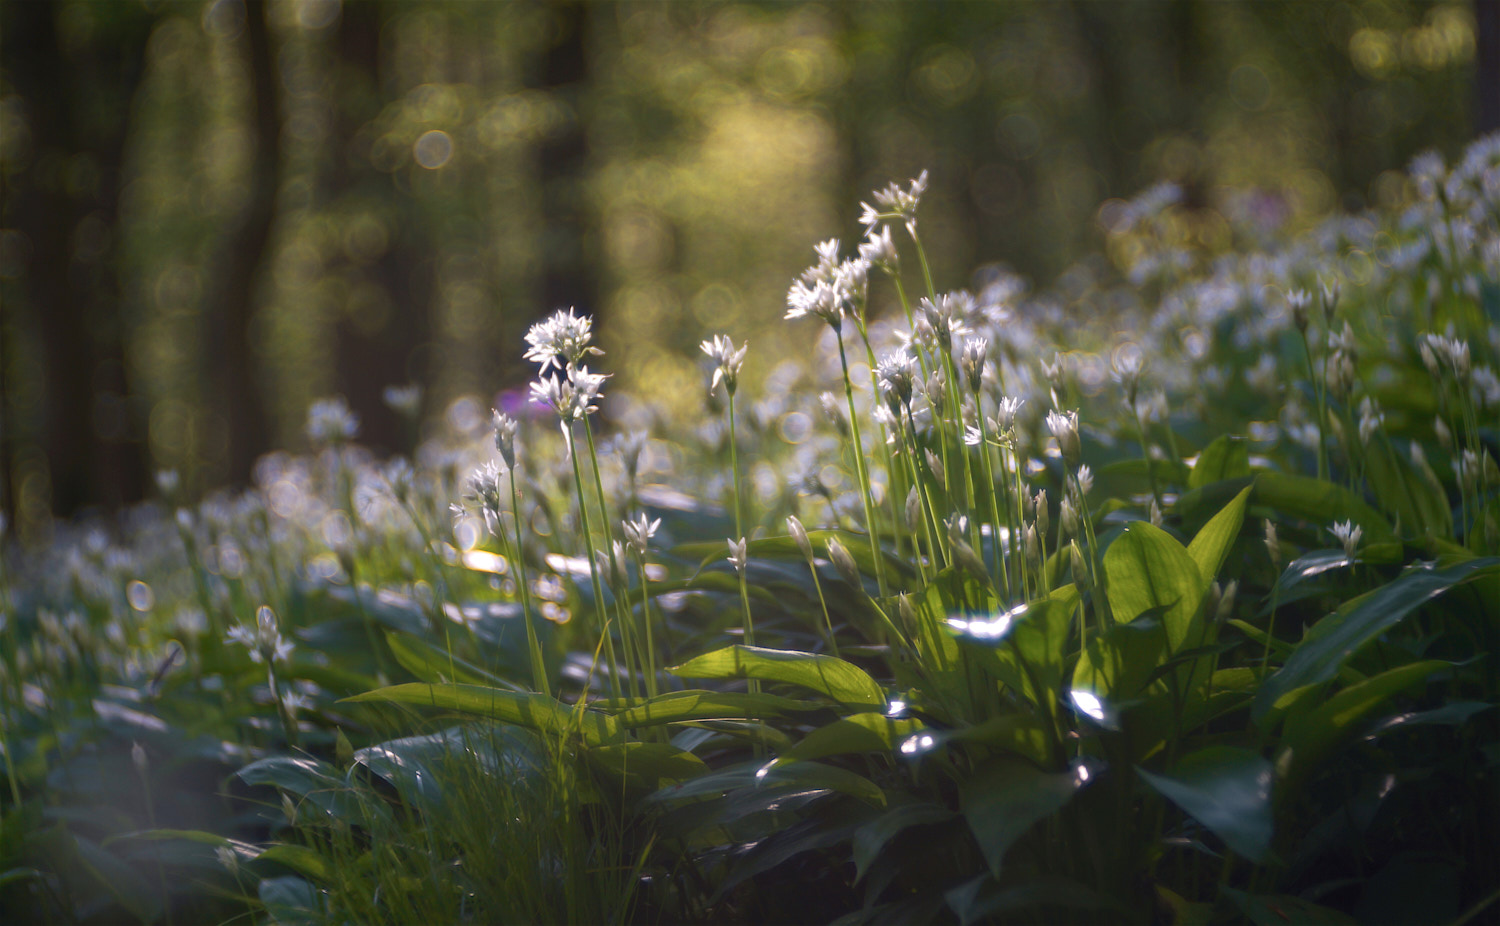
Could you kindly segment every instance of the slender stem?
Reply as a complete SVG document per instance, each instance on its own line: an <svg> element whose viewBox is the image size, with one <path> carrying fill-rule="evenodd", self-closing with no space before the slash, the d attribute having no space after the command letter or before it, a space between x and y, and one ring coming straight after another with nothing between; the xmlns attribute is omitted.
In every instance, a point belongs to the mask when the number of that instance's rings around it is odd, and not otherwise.
<svg viewBox="0 0 1500 926"><path fill-rule="evenodd" d="M643 554L637 554L637 564L640 581L642 623L644 631L647 662L646 687L648 696L654 698L658 694L657 683L656 656L651 623L645 558Z"/></svg>
<svg viewBox="0 0 1500 926"><path fill-rule="evenodd" d="M838 342L846 396L857 475L860 484L870 547L879 591L882 599L890 597L885 574L882 550L878 541L878 533L870 484L863 457L864 451L854 401L847 357L841 331L834 329Z"/></svg>
<svg viewBox="0 0 1500 926"><path fill-rule="evenodd" d="M509 477L512 499L512 508L514 528L514 541L511 551L511 560L516 572L516 580L520 590L528 644L532 666L533 686L540 693L551 693L537 633L533 623L534 617L531 605L530 592L522 552L519 500L514 468L510 469Z"/></svg>
<svg viewBox="0 0 1500 926"><path fill-rule="evenodd" d="M1319 441L1317 453L1318 479L1322 481L1328 479L1328 466L1326 452L1324 397L1314 369L1310 343L1305 331L1300 332L1304 348L1304 355L1310 383L1314 390L1318 406L1318 423Z"/></svg>
<svg viewBox="0 0 1500 926"><path fill-rule="evenodd" d="M627 683L634 696L639 695L635 673L631 668L631 653L637 649L626 604L622 595L617 593L613 586L613 579L624 576L615 553L611 515L603 488L596 448L589 419L585 416L583 423L590 454L591 469L602 523L603 547L610 565L611 587L617 619L619 623L626 661ZM636 665L640 666L641 660L637 656Z"/></svg>
<svg viewBox="0 0 1500 926"><path fill-rule="evenodd" d="M1004 562L1001 549L1000 528L1000 511L996 489L994 473L983 410L981 407L978 415L979 421L980 439L979 450L984 462L985 476L992 517L992 543L994 550L994 565L995 573L1002 583L1004 595L1008 605L1011 595L1009 576L1004 569Z"/></svg>
<svg viewBox="0 0 1500 926"><path fill-rule="evenodd" d="M737 433L734 398L734 391L728 391L728 415L731 456L731 465L733 480L735 529L737 538L746 539L743 522L743 496L737 450Z"/></svg>
<svg viewBox="0 0 1500 926"><path fill-rule="evenodd" d="M595 601L595 613L606 648L606 657L609 663L611 696L616 699L620 698L619 670L605 612L605 602L603 588L598 572L597 564L593 555L592 533L575 439L571 422L564 421L563 429L578 495L580 518L585 550L585 557L588 562Z"/></svg>

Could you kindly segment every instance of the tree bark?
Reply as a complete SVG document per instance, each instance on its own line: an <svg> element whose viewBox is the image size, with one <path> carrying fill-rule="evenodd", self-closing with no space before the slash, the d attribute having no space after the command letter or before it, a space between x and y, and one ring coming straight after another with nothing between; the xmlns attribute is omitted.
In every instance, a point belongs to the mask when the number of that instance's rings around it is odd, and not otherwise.
<svg viewBox="0 0 1500 926"><path fill-rule="evenodd" d="M255 459L270 448L270 427L250 337L250 327L257 304L257 290L276 219L276 203L281 177L280 148L281 123L275 53L266 17L266 0L246 0L245 40L254 105L255 150L250 169L248 206L226 237L214 276L218 283L210 308L206 331L210 404L227 427L224 473L209 473L209 482L226 480L235 485L248 484Z"/></svg>
<svg viewBox="0 0 1500 926"><path fill-rule="evenodd" d="M91 504L113 507L139 500L147 490L143 411L129 381L115 239L121 172L132 101L144 70L145 48L155 18L143 9L121 6L97 21L94 41L65 49L56 27L57 6L43 3L11 3L4 6L3 53L9 75L25 103L32 157L25 169L7 183L5 223L22 233L32 253L16 291L21 305L7 304L6 312L37 335L44 361L43 410L39 434L15 434L16 409L6 408L5 451L9 460L26 445L39 446L46 458L53 514L66 515Z"/></svg>

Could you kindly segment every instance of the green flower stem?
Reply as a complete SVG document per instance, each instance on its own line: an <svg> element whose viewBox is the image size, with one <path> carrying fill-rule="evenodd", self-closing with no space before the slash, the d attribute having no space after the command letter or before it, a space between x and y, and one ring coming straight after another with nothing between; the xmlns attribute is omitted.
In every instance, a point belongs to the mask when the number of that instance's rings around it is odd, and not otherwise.
<svg viewBox="0 0 1500 926"><path fill-rule="evenodd" d="M592 554L593 546L592 533L575 439L571 422L564 422L564 435L568 445L566 449L571 462L579 505L580 518L585 550L585 557L588 562L595 601L595 613L603 639L609 666L611 697L617 699L621 697L619 670L605 612L605 602L602 584L598 572L596 559Z"/></svg>
<svg viewBox="0 0 1500 926"><path fill-rule="evenodd" d="M1318 407L1318 423L1319 443L1317 455L1318 477L1319 481L1327 481L1329 470L1326 452L1326 417L1325 398L1323 388L1315 372L1310 343L1305 331L1299 330L1304 348L1304 355L1310 384L1314 390Z"/></svg>
<svg viewBox="0 0 1500 926"><path fill-rule="evenodd" d="M856 467L857 477L860 484L871 553L874 561L878 587L882 599L888 598L890 594L885 574L883 559L884 555L878 539L878 528L874 516L874 506L868 474L864 465L862 440L854 400L846 352L840 330L834 329L839 348Z"/></svg>
<svg viewBox="0 0 1500 926"><path fill-rule="evenodd" d="M923 526L928 528L928 540L934 559L935 570L939 562L946 564L952 560L944 543L945 538L939 524L931 497L930 483L933 479L929 471L926 479L922 478L919 471L927 466L917 442L916 435L917 431L912 410L909 403L906 407L909 425L909 445L914 476L926 516Z"/></svg>
<svg viewBox="0 0 1500 926"><path fill-rule="evenodd" d="M731 465L733 481L735 529L737 537L743 539L747 537L744 529L743 506L743 495L737 449L737 432L734 397L734 391L729 390L727 408L731 457Z"/></svg>
<svg viewBox="0 0 1500 926"><path fill-rule="evenodd" d="M914 224L909 224L908 231L916 248L918 257L923 273L929 299L936 301L936 295L929 264L920 238L916 231Z"/></svg>
<svg viewBox="0 0 1500 926"><path fill-rule="evenodd" d="M1011 596L1011 587L1009 577L1004 568L1000 539L1000 512L993 467L982 406L978 413L980 436L979 451L983 459L992 519L992 537L994 552L994 566L995 574L1002 584L1004 599L1008 604ZM982 545L980 549L982 556Z"/></svg>
<svg viewBox="0 0 1500 926"><path fill-rule="evenodd" d="M1141 445L1141 452L1146 468L1153 498L1159 509L1162 505L1162 498L1149 448L1145 425L1138 403L1132 402L1132 409Z"/></svg>
<svg viewBox="0 0 1500 926"><path fill-rule="evenodd" d="M1089 548L1089 563L1094 594L1094 608L1101 634L1110 624L1106 575L1099 557L1098 548L1088 503L1077 476L1076 472L1068 472L1077 491L1080 509L1079 514L1084 526Z"/></svg>
<svg viewBox="0 0 1500 926"><path fill-rule="evenodd" d="M653 637L649 603L648 582L644 555L637 553L637 565L640 581L641 607L641 615L645 640L647 664L646 687L648 697L654 698L658 693L657 682L656 653Z"/></svg>
<svg viewBox="0 0 1500 926"><path fill-rule="evenodd" d="M537 632L533 622L535 618L531 605L530 591L522 551L519 499L514 469L510 469L509 477L512 499L512 508L514 528L514 540L511 550L511 561L515 568L517 584L520 589L533 677L533 687L538 693L551 694Z"/></svg>
<svg viewBox="0 0 1500 926"><path fill-rule="evenodd" d="M602 524L603 548L610 564L611 588L617 620L619 624L626 661L627 683L634 697L639 697L636 675L631 662L632 653L636 654L635 667L642 667L627 608L622 595L614 588L614 579L623 575L615 554L611 515L603 488L596 448L589 419L585 417L583 423L590 454L591 470Z"/></svg>
<svg viewBox="0 0 1500 926"><path fill-rule="evenodd" d="M903 519L899 508L900 500L905 498L898 477L900 471L895 467L891 449L890 434L885 425L881 424L879 428L880 443L888 481L886 496L892 522L897 557L902 556L904 532L901 530ZM860 318L857 327L865 348L870 375L872 396L879 397L880 393L876 371L877 365L864 320Z"/></svg>

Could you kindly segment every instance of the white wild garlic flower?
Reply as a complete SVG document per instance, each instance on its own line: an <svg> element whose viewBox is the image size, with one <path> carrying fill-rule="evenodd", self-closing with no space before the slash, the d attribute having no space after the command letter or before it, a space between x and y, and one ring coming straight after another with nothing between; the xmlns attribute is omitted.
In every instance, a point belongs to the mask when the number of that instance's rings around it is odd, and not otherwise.
<svg viewBox="0 0 1500 926"><path fill-rule="evenodd" d="M589 354L603 354L599 349L591 346L592 330L592 320L590 316L575 316L573 306L565 310L559 310L546 320L533 324L524 338L529 346L523 355L525 359L540 363L541 373L554 366L561 370L570 365L577 365Z"/></svg>
<svg viewBox="0 0 1500 926"><path fill-rule="evenodd" d="M748 342L736 349L728 336L720 334L700 344L700 349L716 363L710 390L716 388L722 380L728 392L733 397L737 388L737 378L748 349Z"/></svg>

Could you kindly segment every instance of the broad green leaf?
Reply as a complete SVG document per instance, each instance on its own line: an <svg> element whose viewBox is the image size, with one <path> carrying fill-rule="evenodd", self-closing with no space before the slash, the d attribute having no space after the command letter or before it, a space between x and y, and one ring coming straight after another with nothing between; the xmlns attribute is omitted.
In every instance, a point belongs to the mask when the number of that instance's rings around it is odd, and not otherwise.
<svg viewBox="0 0 1500 926"><path fill-rule="evenodd" d="M240 770L236 775L248 785L270 785L299 796L335 818L351 824L366 824L371 817L388 818L388 810L378 802L364 799L335 767L316 758L296 756L272 756L255 762Z"/></svg>
<svg viewBox="0 0 1500 926"><path fill-rule="evenodd" d="M1441 707L1425 711L1400 713L1383 719L1364 734L1368 736L1376 736L1395 730L1427 725L1454 726L1463 726L1472 716L1498 706L1493 703L1469 701L1450 702Z"/></svg>
<svg viewBox="0 0 1500 926"><path fill-rule="evenodd" d="M1447 499L1426 475L1419 473L1405 457L1384 441L1370 443L1364 457L1366 478L1369 482L1372 496L1381 507L1401 524L1420 535L1432 534L1441 537L1451 537L1453 532L1452 512Z"/></svg>
<svg viewBox="0 0 1500 926"><path fill-rule="evenodd" d="M941 742L961 742L979 744L991 750L1003 750L1039 763L1050 762L1052 757L1049 747L1053 734L1048 719L1019 712L1009 712L991 717L981 723L940 734Z"/></svg>
<svg viewBox="0 0 1500 926"><path fill-rule="evenodd" d="M264 908L276 923L286 926L293 924L310 924L323 921L326 917L321 898L321 893L309 882L298 876L262 878L257 885L257 895Z"/></svg>
<svg viewBox="0 0 1500 926"><path fill-rule="evenodd" d="M886 794L870 780L852 771L818 762L808 761L773 767L746 764L703 775L678 785L662 788L645 799L647 803L665 803L746 789L784 790L789 788L801 791L828 790L846 794L873 806L882 807L886 805Z"/></svg>
<svg viewBox="0 0 1500 926"><path fill-rule="evenodd" d="M922 723L911 719L896 719L879 712L861 712L835 721L811 732L777 760L777 764L785 764L796 761L817 759L840 754L894 751L901 740L920 729Z"/></svg>
<svg viewBox="0 0 1500 926"><path fill-rule="evenodd" d="M1242 527L1245 510L1251 490L1247 488L1242 491L1198 532L1188 546L1188 554L1198 567L1201 582L1200 599L1208 590L1222 566Z"/></svg>
<svg viewBox="0 0 1500 926"><path fill-rule="evenodd" d="M1105 705L1106 709L1113 709L1113 703L1136 698L1147 685L1156 667L1167 655L1166 637L1160 621L1153 617L1142 616L1131 622L1116 624L1101 634L1090 632L1073 674L1071 688L1073 692L1085 692L1110 703Z"/></svg>
<svg viewBox="0 0 1500 926"><path fill-rule="evenodd" d="M1108 598L1115 621L1128 622L1149 611L1159 612L1169 649L1174 652L1188 645L1200 645L1202 621L1199 608L1205 586L1197 564L1182 545L1165 532L1147 522L1138 521L1130 523L1104 554L1104 567L1108 581Z"/></svg>
<svg viewBox="0 0 1500 926"><path fill-rule="evenodd" d="M301 875L325 882L332 878L334 871L333 864L325 857L314 849L304 845L286 844L276 844L257 854L256 860L274 862L286 866Z"/></svg>
<svg viewBox="0 0 1500 926"><path fill-rule="evenodd" d="M119 904L143 922L152 922L161 914L163 899L154 885L144 881L135 869L89 839L73 834L65 834L64 838L71 840L77 862L100 882Z"/></svg>
<svg viewBox="0 0 1500 926"><path fill-rule="evenodd" d="M1484 576L1500 574L1500 558L1475 558L1440 570L1428 563L1409 570L1391 582L1348 602L1313 626L1307 638L1291 655L1281 669L1265 681L1254 702L1251 714L1258 722L1281 697L1294 689L1331 679L1353 653L1404 619L1412 612L1456 586Z"/></svg>
<svg viewBox="0 0 1500 926"><path fill-rule="evenodd" d="M497 685L519 690L518 686L501 679L426 641L392 631L385 634L387 644L398 663L424 683L454 683L486 686Z"/></svg>
<svg viewBox="0 0 1500 926"><path fill-rule="evenodd" d="M591 748L585 754L589 761L607 774L620 779L633 790L649 792L695 778L707 772L708 768L698 757L665 743L631 742Z"/></svg>
<svg viewBox="0 0 1500 926"><path fill-rule="evenodd" d="M788 650L778 650L737 644L697 657L667 671L680 677L717 679L750 678L795 684L821 693L845 705L885 707L884 691L868 674L853 664L832 656Z"/></svg>
<svg viewBox="0 0 1500 926"><path fill-rule="evenodd" d="M902 804L892 807L874 820L865 824L855 831L852 842L852 858L856 866L856 881L862 879L870 863L874 860L889 841L902 831L911 827L945 822L954 818L956 814L945 806L932 802L918 802Z"/></svg>
<svg viewBox="0 0 1500 926"><path fill-rule="evenodd" d="M1138 767L1138 772L1147 783L1217 835L1235 852L1254 862L1262 861L1270 847L1273 830L1271 795L1273 772L1271 764L1256 751L1230 746L1213 746L1184 756L1168 773L1153 773Z"/></svg>
<svg viewBox="0 0 1500 926"><path fill-rule="evenodd" d="M1288 895L1254 895L1220 884L1220 891L1233 902L1253 926L1287 926L1291 924L1324 924L1330 926L1353 926L1355 919L1334 909L1316 904L1299 897Z"/></svg>
<svg viewBox="0 0 1500 926"><path fill-rule="evenodd" d="M1009 647L1003 647L996 653L1001 681L1030 698L1034 704L1050 713L1054 711L1060 699L1065 667L1066 649L1072 626L1077 597L1075 592L1072 601L1054 597L1034 603L1015 618L1015 624L1007 636Z"/></svg>
<svg viewBox="0 0 1500 926"><path fill-rule="evenodd" d="M693 689L665 694L641 702L613 716L610 720L623 730L689 721L724 720L765 720L785 717L789 714L827 709L823 703L797 700L773 695Z"/></svg>
<svg viewBox="0 0 1500 926"><path fill-rule="evenodd" d="M1188 488L1195 489L1216 482L1245 477L1251 475L1248 444L1241 436L1223 435L1214 440L1200 452L1188 478Z"/></svg>
<svg viewBox="0 0 1500 926"><path fill-rule="evenodd" d="M962 784L960 792L962 811L994 876L1000 877L1005 853L1033 824L1061 809L1092 775L1087 765L1081 764L1067 771L1055 773L1044 772L1028 762L1006 759L990 761Z"/></svg>
<svg viewBox="0 0 1500 926"><path fill-rule="evenodd" d="M613 718L596 711L571 707L543 694L531 692L516 692L476 685L408 683L380 689L345 699L346 702L389 703L456 711L514 724L549 733L579 732L586 742L598 744L613 740L619 736Z"/></svg>
<svg viewBox="0 0 1500 926"><path fill-rule="evenodd" d="M1451 668L1451 663L1439 660L1426 660L1395 668L1342 690L1308 710L1290 713L1282 739L1284 745L1277 764L1289 781L1294 781L1338 748L1344 740L1353 735L1368 716L1393 696L1444 669Z"/></svg>
<svg viewBox="0 0 1500 926"><path fill-rule="evenodd" d="M1028 878L1023 885L1003 887L987 872L945 892L944 898L949 908L958 915L963 926L978 921L988 921L1000 914L1044 908L1060 908L1084 911L1108 911L1108 913L1094 913L1081 919L1086 922L1128 922L1132 917L1132 911L1083 883L1063 878ZM927 917L922 922L936 921L936 917Z"/></svg>

